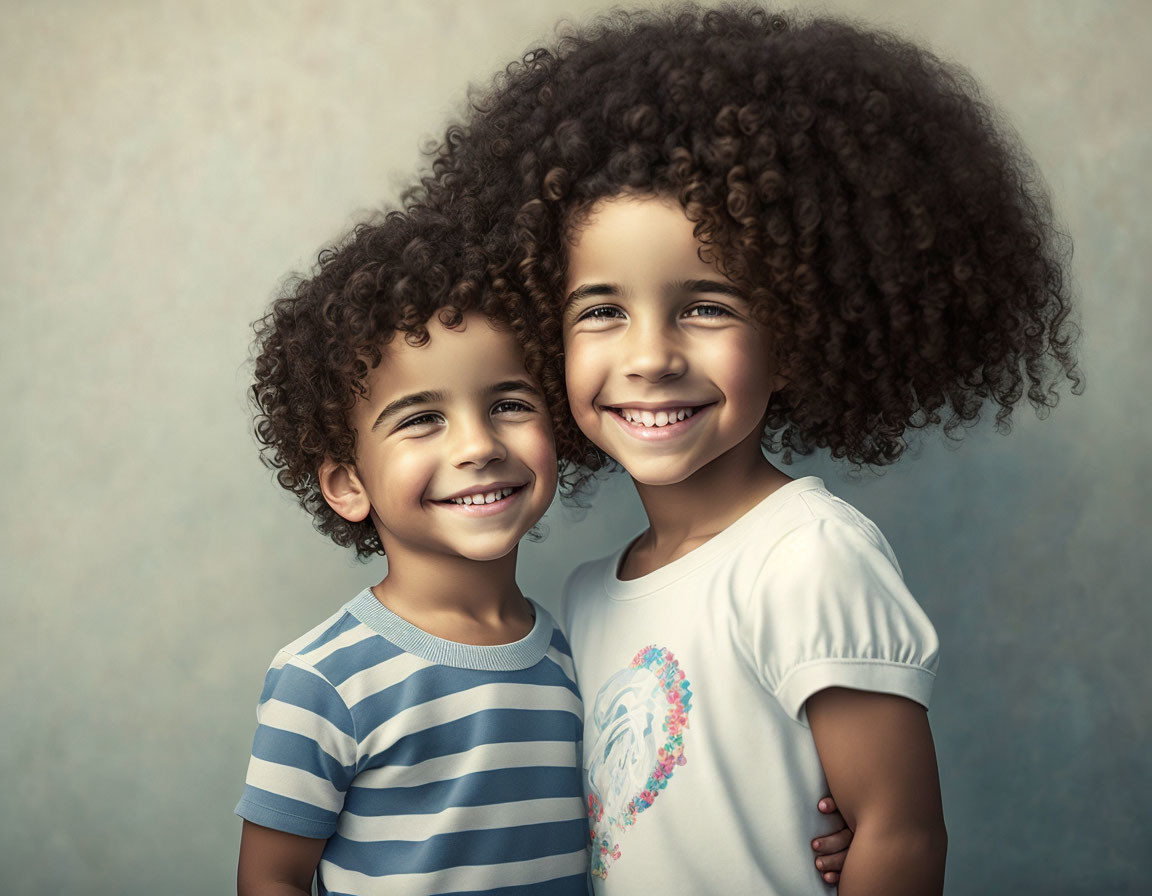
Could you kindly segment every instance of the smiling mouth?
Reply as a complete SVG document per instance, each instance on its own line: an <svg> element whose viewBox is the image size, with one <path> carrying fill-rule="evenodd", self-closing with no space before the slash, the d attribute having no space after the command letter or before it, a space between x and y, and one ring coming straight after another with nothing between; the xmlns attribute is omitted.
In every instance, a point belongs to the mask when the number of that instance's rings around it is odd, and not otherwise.
<svg viewBox="0 0 1152 896"><path fill-rule="evenodd" d="M489 505L505 500L512 495L522 490L524 486L505 487L486 492L472 494L440 501L439 503L460 506Z"/></svg>
<svg viewBox="0 0 1152 896"><path fill-rule="evenodd" d="M638 408L620 407L608 407L608 409L630 424L646 428L657 429L673 425L690 418L707 405L699 405L674 408L667 408L656 411Z"/></svg>

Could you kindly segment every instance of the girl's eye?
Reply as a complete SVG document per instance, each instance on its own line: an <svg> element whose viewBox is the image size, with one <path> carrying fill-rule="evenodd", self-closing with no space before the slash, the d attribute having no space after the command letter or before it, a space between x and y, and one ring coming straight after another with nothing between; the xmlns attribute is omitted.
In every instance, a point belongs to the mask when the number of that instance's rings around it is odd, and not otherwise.
<svg viewBox="0 0 1152 896"><path fill-rule="evenodd" d="M577 321L592 320L610 320L623 317L623 312L618 308L608 305L602 305L593 307L584 311L577 317Z"/></svg>
<svg viewBox="0 0 1152 896"><path fill-rule="evenodd" d="M397 430L416 427L425 427L438 425L442 423L443 419L440 414L431 412L426 412L404 420L397 426Z"/></svg>
<svg viewBox="0 0 1152 896"><path fill-rule="evenodd" d="M714 304L701 304L699 305L694 305L685 312L685 317L692 317L706 319L715 319L732 316L732 311L723 306Z"/></svg>
<svg viewBox="0 0 1152 896"><path fill-rule="evenodd" d="M492 414L526 413L535 413L535 408L525 402L514 399L505 399L500 401L492 408Z"/></svg>

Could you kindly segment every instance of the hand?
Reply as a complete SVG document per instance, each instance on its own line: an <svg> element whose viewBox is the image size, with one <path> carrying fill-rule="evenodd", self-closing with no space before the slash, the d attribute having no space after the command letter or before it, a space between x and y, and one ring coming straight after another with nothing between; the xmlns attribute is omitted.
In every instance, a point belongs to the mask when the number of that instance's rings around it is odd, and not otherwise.
<svg viewBox="0 0 1152 896"><path fill-rule="evenodd" d="M825 883L832 885L837 884L853 837L853 831L848 828L843 818L840 814L832 797L828 796L819 801L818 807L821 812L830 816L844 827L834 833L822 836L812 841L812 849L817 855L815 863Z"/></svg>

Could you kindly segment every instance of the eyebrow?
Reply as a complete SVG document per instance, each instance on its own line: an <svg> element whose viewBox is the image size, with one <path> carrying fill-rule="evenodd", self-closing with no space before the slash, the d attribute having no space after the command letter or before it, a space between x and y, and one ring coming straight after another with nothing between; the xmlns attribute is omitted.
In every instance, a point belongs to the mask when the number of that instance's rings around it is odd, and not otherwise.
<svg viewBox="0 0 1152 896"><path fill-rule="evenodd" d="M384 408L371 427L374 432L386 419L406 409L414 406L442 401L447 397L443 391L424 391L407 395L391 402Z"/></svg>
<svg viewBox="0 0 1152 896"><path fill-rule="evenodd" d="M616 286L604 283L597 284L588 284L582 285L573 290L567 297L565 301L565 307L584 299L596 296L609 296L618 294L618 289Z"/></svg>
<svg viewBox="0 0 1152 896"><path fill-rule="evenodd" d="M414 393L399 398L391 402L384 408L371 427L373 432L390 417L394 416L402 411L415 406L446 401L447 396L445 392L437 390ZM533 384L526 380L520 379L514 379L498 382L487 389L488 394L495 394L511 392L527 393L540 398L540 392Z"/></svg>
<svg viewBox="0 0 1152 896"><path fill-rule="evenodd" d="M679 282L675 284L678 288L691 293L716 293L741 299L745 298L744 294L733 284L723 281L707 279L697 279Z"/></svg>
<svg viewBox="0 0 1152 896"><path fill-rule="evenodd" d="M489 393L493 394L509 392L520 392L529 394L538 397L542 397L539 389L530 382L522 379L515 379L511 380L503 381L492 386L488 389Z"/></svg>
<svg viewBox="0 0 1152 896"><path fill-rule="evenodd" d="M670 285L681 291L692 293L712 293L726 295L734 298L745 299L744 294L734 285L725 281L706 279L695 279L674 282ZM604 283L594 283L579 286L568 295L565 304L565 308L590 297L609 296L617 295L620 291L615 285Z"/></svg>

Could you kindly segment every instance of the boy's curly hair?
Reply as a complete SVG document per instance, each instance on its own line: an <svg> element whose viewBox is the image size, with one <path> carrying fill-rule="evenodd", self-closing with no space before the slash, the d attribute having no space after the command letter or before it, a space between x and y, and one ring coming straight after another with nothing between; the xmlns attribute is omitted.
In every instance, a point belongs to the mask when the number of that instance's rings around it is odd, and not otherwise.
<svg viewBox="0 0 1152 896"><path fill-rule="evenodd" d="M1066 269L1071 245L1055 226L1043 183L1013 132L984 99L968 74L897 36L830 19L792 21L745 4L709 10L685 4L657 12L617 12L562 35L552 47L534 50L506 70L487 93L475 94L470 119L449 129L428 176L406 196L408 203L454 208L496 293L529 297L537 331L552 350L542 374L545 386L564 387L561 323L566 237L596 200L624 192L675 196L724 272L748 293L758 319L771 328L788 385L770 400L764 441L786 461L819 447L859 465L887 465L904 453L907 431L941 423L947 435L977 420L986 401L996 405L997 426L1006 430L1012 409L1024 396L1042 416L1057 400L1055 385L1066 377L1081 391ZM571 464L568 491L609 460L579 432L569 414L554 412L558 453Z"/></svg>
<svg viewBox="0 0 1152 896"><path fill-rule="evenodd" d="M538 377L542 348L528 328L522 300L513 293L498 297L465 272L480 266L469 258L463 233L452 220L428 209L415 209L359 225L337 245L322 250L313 276L290 281L263 317L254 323L255 380L249 393L256 412L254 427L264 464L275 471L279 484L296 495L302 507L313 516L316 528L340 545L354 548L360 560L384 551L371 519L355 523L344 519L325 502L316 474L325 459L355 463L355 436L347 417L357 400L366 395L365 377L381 360L383 347L399 333L412 345L423 345L428 339L426 323L435 313L443 326L458 326L465 312L478 311L511 330L525 348L528 370Z"/></svg>

